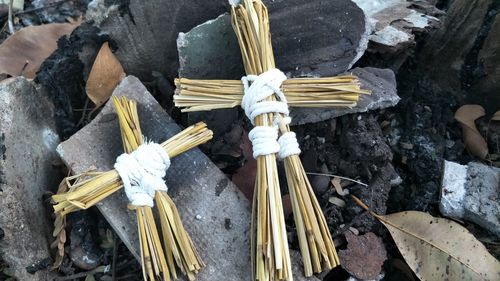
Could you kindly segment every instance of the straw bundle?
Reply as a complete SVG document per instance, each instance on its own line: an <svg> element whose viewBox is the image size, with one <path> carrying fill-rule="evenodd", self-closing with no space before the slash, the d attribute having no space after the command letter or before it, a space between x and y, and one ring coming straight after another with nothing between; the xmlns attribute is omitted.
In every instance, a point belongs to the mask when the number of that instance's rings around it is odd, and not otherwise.
<svg viewBox="0 0 500 281"><path fill-rule="evenodd" d="M255 192L253 198L252 227L252 253L253 275L255 280L293 280L287 240L276 162L276 154L272 154L257 157L257 175ZM245 68L247 74L258 75L275 67L268 22L267 8L260 2L245 1L243 6L232 7L232 24L238 38ZM268 113L255 117L255 126L273 126L274 114ZM275 99L272 95L268 100Z"/></svg>
<svg viewBox="0 0 500 281"><path fill-rule="evenodd" d="M141 254L141 260L144 280L155 280L159 277L163 280L170 280L170 274L175 280L177 276L175 266L179 267L183 273L187 275L190 280L194 280L194 276L204 264L199 257L189 236L183 226L177 210L173 202L165 191L157 191L155 195L155 201L159 211L163 241L166 251L163 250L162 243L156 225L151 207L147 206L128 206L136 211ZM58 218L63 219L65 215L76 210L89 208L102 200L123 186L116 170L102 173L88 173L71 177L76 181L71 184L69 180L65 181L69 187L69 191L65 193L54 195L53 200L57 203L54 208ZM120 125L123 145L126 153L133 151L144 142L139 123L136 102L112 97L116 109ZM212 138L212 132L206 128L205 123L199 123L184 130L162 144L169 157L173 157L209 140Z"/></svg>
<svg viewBox="0 0 500 281"><path fill-rule="evenodd" d="M285 80L280 90L286 95L289 107L313 107L336 108L350 108L356 106L361 95L369 95L369 91L361 89L359 80L356 76L350 75L343 76L319 78L294 78ZM183 78L175 78L176 91L174 97L175 106L183 108L181 112L187 112L209 110L235 107L240 105L243 97L243 86L240 80L198 80Z"/></svg>
<svg viewBox="0 0 500 281"><path fill-rule="evenodd" d="M337 266L340 262L337 254L324 216L302 164L299 155L292 155L284 158L285 169L290 195L299 244L304 266L304 274L308 277L313 275L313 272L318 273L325 269L331 269ZM289 125L280 124L280 130L282 134L290 131Z"/></svg>

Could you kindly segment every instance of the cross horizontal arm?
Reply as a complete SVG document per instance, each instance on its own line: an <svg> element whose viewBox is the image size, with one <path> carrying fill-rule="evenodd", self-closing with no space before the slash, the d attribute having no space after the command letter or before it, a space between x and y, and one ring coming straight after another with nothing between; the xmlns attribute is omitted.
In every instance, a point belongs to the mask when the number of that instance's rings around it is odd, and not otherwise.
<svg viewBox="0 0 500 281"><path fill-rule="evenodd" d="M353 75L344 75L343 76L316 78L297 78L287 79L282 85L282 91L286 95L289 107L338 108L350 108L355 106L361 95L370 94L369 91L361 89L359 79ZM174 102L177 107L181 107L183 112L204 111L225 108L232 108L240 105L243 97L243 83L239 80L204 80L181 78L175 79L176 91L174 97Z"/></svg>

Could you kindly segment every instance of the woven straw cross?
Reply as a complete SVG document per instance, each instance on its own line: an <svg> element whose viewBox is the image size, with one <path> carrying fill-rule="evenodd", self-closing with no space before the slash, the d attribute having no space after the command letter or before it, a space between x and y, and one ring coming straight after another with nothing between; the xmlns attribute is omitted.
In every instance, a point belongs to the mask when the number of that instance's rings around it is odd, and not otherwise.
<svg viewBox="0 0 500 281"><path fill-rule="evenodd" d="M156 191L154 197L155 204L160 218L162 238L161 240L154 218L152 207L148 206L133 206L129 204L129 208L135 210L137 219L140 244L141 262L144 280L166 280L177 279L176 266L191 280L195 280L195 275L204 265L183 225L176 207L166 191ZM55 266L56 268L61 264L64 253L64 244L66 239L65 228L65 216L72 212L89 208L121 189L124 185L117 171L114 169L106 172L91 172L69 177L63 180L60 186L58 194L52 196L56 217L54 235L56 239L53 245L59 249ZM119 121L124 151L129 154L145 142L140 127L136 101L128 100L124 97L120 99L113 97L113 101ZM212 131L208 130L205 124L201 122L187 128L163 143L161 145L170 158L174 157L197 146L206 142L212 138Z"/></svg>
<svg viewBox="0 0 500 281"><path fill-rule="evenodd" d="M254 280L293 280L292 275L277 170L275 154L257 156L257 171L256 186L253 198L252 225L252 263ZM324 216L310 184L298 155L291 155L284 159L286 175L303 262L305 276L310 276L314 273L337 266L339 262ZM267 7L259 0L244 0L243 4L231 7L232 25L238 39L245 69L247 75L258 75L275 68ZM335 77L315 78L294 78L285 80L280 89L285 95L290 107L310 107L343 108L355 106L361 95L370 93L361 89L357 77L349 75ZM180 78L175 81L177 90L174 96L175 105L182 108L184 112L190 112L234 107L240 105L244 94L244 87L240 80L199 80ZM258 116L252 121L257 126L272 126L277 117L284 117L277 113L267 113ZM278 129L282 135L290 131L289 125L281 122ZM276 100L274 95L267 100Z"/></svg>

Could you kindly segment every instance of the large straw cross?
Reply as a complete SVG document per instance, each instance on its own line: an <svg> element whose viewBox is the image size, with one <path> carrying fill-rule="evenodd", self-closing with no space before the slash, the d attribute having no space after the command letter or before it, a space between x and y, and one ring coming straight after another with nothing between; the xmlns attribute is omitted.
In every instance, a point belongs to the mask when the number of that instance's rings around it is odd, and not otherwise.
<svg viewBox="0 0 500 281"><path fill-rule="evenodd" d="M195 80L184 78L176 79L175 83L177 88L174 97L175 104L186 112L235 107L242 104L242 100L251 87L245 80L255 81L255 76L275 72L275 64L271 42L267 7L259 0L245 0L242 5L233 6L231 11L233 28L237 36L247 77L241 80ZM275 153L257 155L257 171L256 186L253 198L252 225L252 256L253 278L260 281L273 280L293 280L291 269L277 170ZM290 155L285 155L284 162L298 237L304 265L305 276L338 266L339 262L324 216L307 177L298 155L299 151ZM346 75L337 77L315 78L300 78L284 80L279 89L274 90L274 94L261 102L270 104L285 97L289 107L354 107L361 94L368 94L366 90L361 90L359 82L355 76ZM290 136L289 120L283 111L261 113L250 121L257 127L279 127L280 136ZM243 104L245 111L251 106ZM255 156L256 145L253 142ZM270 147L259 147L265 150Z"/></svg>

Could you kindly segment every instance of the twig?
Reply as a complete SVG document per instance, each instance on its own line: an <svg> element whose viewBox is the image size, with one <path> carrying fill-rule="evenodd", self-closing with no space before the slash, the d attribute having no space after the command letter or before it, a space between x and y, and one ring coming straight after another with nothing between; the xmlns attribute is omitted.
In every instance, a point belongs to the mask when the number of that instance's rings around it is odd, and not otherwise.
<svg viewBox="0 0 500 281"><path fill-rule="evenodd" d="M84 121L86 116L87 110L89 110L88 107L89 103L89 99L88 96L85 100L84 107L82 111L83 111L82 115L79 121L76 126L78 127L83 124ZM90 113L91 114L94 109L89 109L92 110Z"/></svg>
<svg viewBox="0 0 500 281"><path fill-rule="evenodd" d="M9 33L14 35L15 31L13 23L13 0L11 0L9 1L8 12L8 23Z"/></svg>
<svg viewBox="0 0 500 281"><path fill-rule="evenodd" d="M118 237L113 233L113 250L112 267L112 281L116 281L116 266L118 250Z"/></svg>
<svg viewBox="0 0 500 281"><path fill-rule="evenodd" d="M26 60L20 72L19 76L23 76L24 75L24 71L25 71L29 64L29 62L30 61Z"/></svg>
<svg viewBox="0 0 500 281"><path fill-rule="evenodd" d="M34 12L38 11L52 7L57 6L66 2L73 1L71 0L63 0L55 2L54 2L41 7L30 9L29 9L15 13L15 17L16 16L20 15Z"/></svg>
<svg viewBox="0 0 500 281"><path fill-rule="evenodd" d="M132 279L137 278L137 275L135 274L126 274L128 275L121 276L116 278L116 280L134 280ZM135 272L138 273L138 271Z"/></svg>
<svg viewBox="0 0 500 281"><path fill-rule="evenodd" d="M306 174L315 175L327 176L331 177L335 177L346 180L357 183L358 184L362 185L366 187L369 185L362 182L349 178L341 176L330 174L320 173L306 172Z"/></svg>
<svg viewBox="0 0 500 281"><path fill-rule="evenodd" d="M64 281L71 280L79 278L85 277L92 274L99 273L101 272L102 268L98 267L94 269L89 271L78 273L71 275L61 277L57 277L52 280L56 281Z"/></svg>

